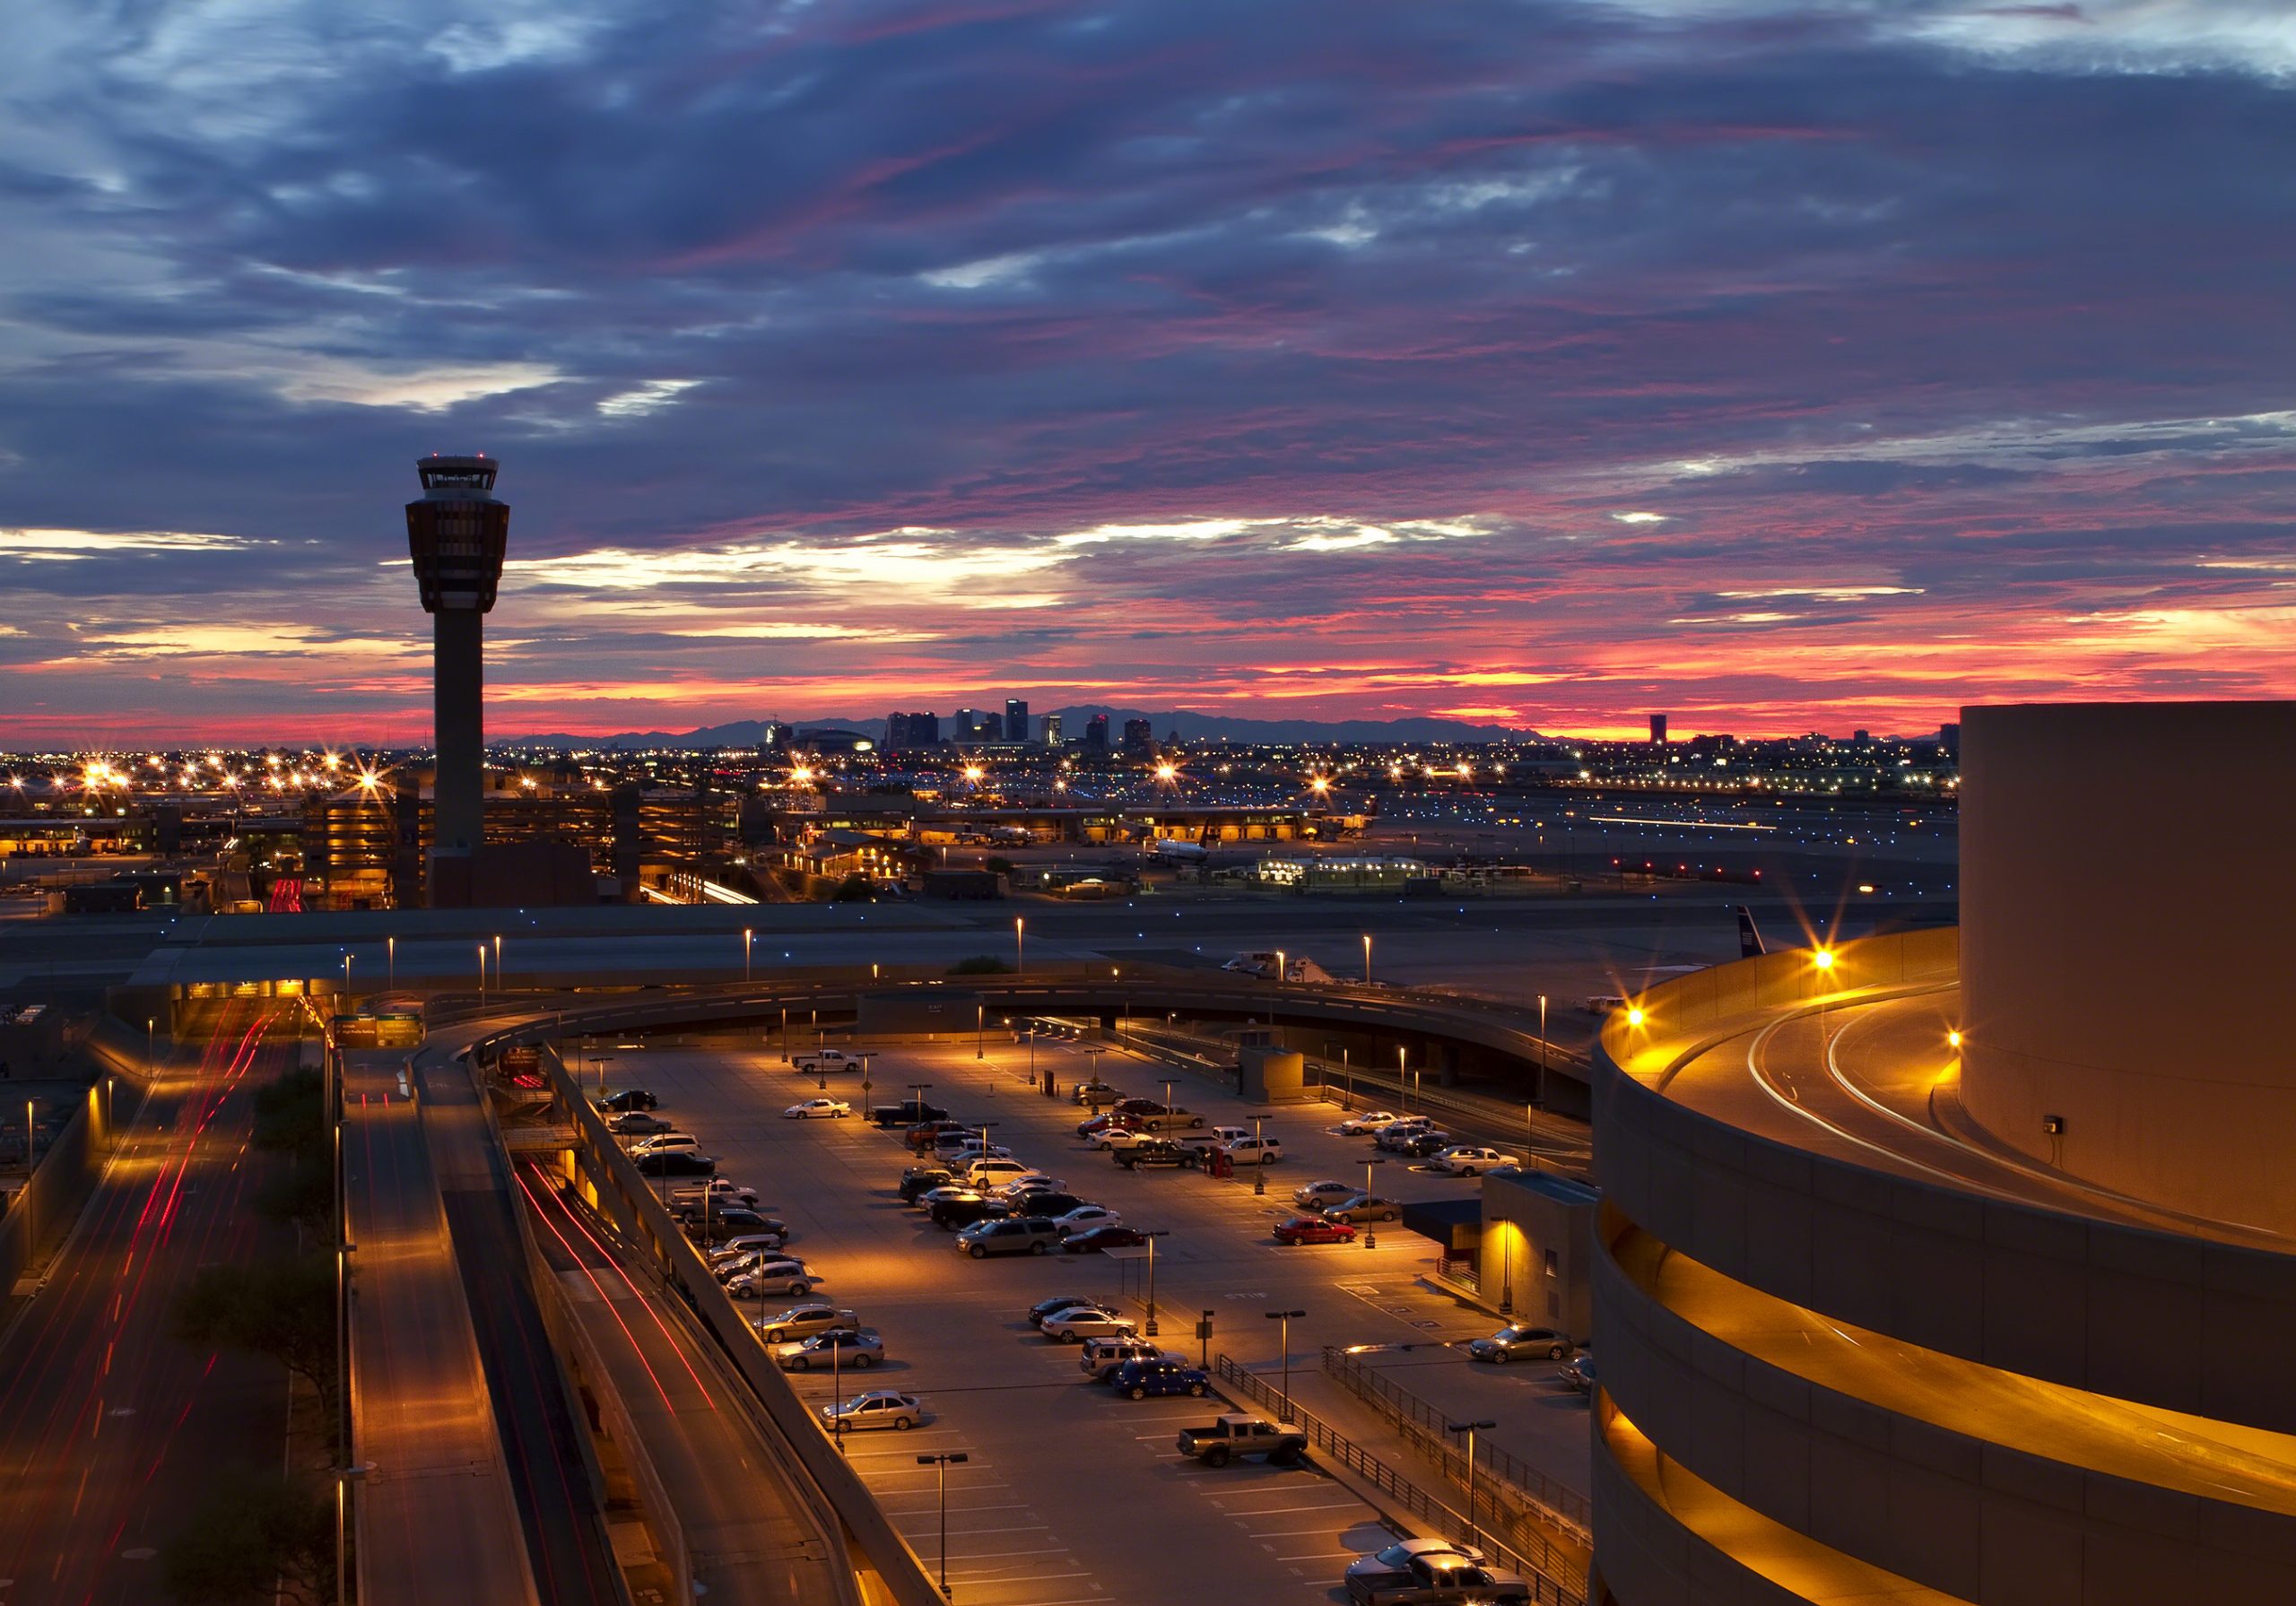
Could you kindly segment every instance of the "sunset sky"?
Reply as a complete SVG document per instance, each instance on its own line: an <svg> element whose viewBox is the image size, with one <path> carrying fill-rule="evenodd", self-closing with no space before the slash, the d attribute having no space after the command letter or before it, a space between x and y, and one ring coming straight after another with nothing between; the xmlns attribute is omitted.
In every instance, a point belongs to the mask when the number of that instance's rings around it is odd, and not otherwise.
<svg viewBox="0 0 2296 1606"><path fill-rule="evenodd" d="M399 515L421 452L482 450L503 459L513 556L490 628L490 730L604 732L1031 699L1293 718L1445 715L1563 733L1621 732L1668 709L1678 731L1925 730L1969 700L2296 694L2296 22L2285 4L2132 0L2073 4L1484 0L10 0L0 77L0 741L429 740L428 646Z"/></svg>

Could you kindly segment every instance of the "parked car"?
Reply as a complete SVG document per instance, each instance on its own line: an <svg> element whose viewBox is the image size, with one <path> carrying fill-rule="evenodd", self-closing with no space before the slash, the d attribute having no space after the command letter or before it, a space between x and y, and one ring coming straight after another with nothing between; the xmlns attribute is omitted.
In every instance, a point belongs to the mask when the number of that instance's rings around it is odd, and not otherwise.
<svg viewBox="0 0 2296 1606"><path fill-rule="evenodd" d="M1475 1339L1465 1347L1470 1359L1501 1364L1516 1359L1538 1357L1560 1360L1570 1357L1577 1347L1572 1338L1561 1331L1547 1326L1509 1325L1487 1337Z"/></svg>
<svg viewBox="0 0 2296 1606"><path fill-rule="evenodd" d="M1091 1381L1104 1383L1121 1367L1130 1361L1166 1359L1184 1365L1184 1358L1176 1352L1161 1349L1154 1341L1133 1336L1088 1339L1083 1346L1079 1369Z"/></svg>
<svg viewBox="0 0 2296 1606"><path fill-rule="evenodd" d="M1039 1325L1048 1338L1065 1342L1080 1343L1088 1338L1128 1335L1137 1330L1134 1320L1100 1309L1075 1307L1053 1314Z"/></svg>
<svg viewBox="0 0 2296 1606"><path fill-rule="evenodd" d="M1556 1380L1574 1392L1589 1395L1598 1381L1595 1356L1581 1353L1556 1372Z"/></svg>
<svg viewBox="0 0 2296 1606"><path fill-rule="evenodd" d="M749 1253L782 1248L787 1239L786 1228L774 1218L767 1217L768 1229L761 1232L753 1231L726 1239L709 1252L712 1264Z"/></svg>
<svg viewBox="0 0 2296 1606"><path fill-rule="evenodd" d="M647 1176L705 1176L714 1174L717 1163L713 1158L688 1150L674 1150L657 1153L641 1154L634 1158L633 1164L640 1174Z"/></svg>
<svg viewBox="0 0 2296 1606"><path fill-rule="evenodd" d="M1181 1360L1167 1360L1161 1358L1127 1360L1108 1379L1110 1388L1135 1400L1182 1394L1201 1398L1210 1390L1208 1375Z"/></svg>
<svg viewBox="0 0 2296 1606"><path fill-rule="evenodd" d="M1011 1197L1006 1201L1016 1213L1057 1217L1092 1202L1063 1190L1027 1189Z"/></svg>
<svg viewBox="0 0 2296 1606"><path fill-rule="evenodd" d="M991 1191L993 1197L1008 1203L1016 1202L1022 1194L1055 1190L1062 1186L1062 1179L1039 1171L1030 1171L996 1184Z"/></svg>
<svg viewBox="0 0 2296 1606"><path fill-rule="evenodd" d="M761 1299L770 1295L802 1298L813 1292L818 1280L808 1273L801 1263L780 1260L739 1274L726 1282L726 1292L734 1299Z"/></svg>
<svg viewBox="0 0 2296 1606"><path fill-rule="evenodd" d="M1072 1089L1071 1098L1073 1102L1082 1105L1114 1103L1124 1097L1122 1091L1106 1081L1095 1078L1078 1082Z"/></svg>
<svg viewBox="0 0 2296 1606"><path fill-rule="evenodd" d="M1358 1184L1326 1179L1306 1184L1294 1190L1292 1196L1293 1203L1305 1209L1320 1210L1331 1205L1343 1202L1363 1192Z"/></svg>
<svg viewBox="0 0 2296 1606"><path fill-rule="evenodd" d="M1078 1124L1075 1129L1076 1134L1080 1139L1087 1139L1112 1125L1123 1125L1122 1120L1112 1112L1103 1112L1091 1116Z"/></svg>
<svg viewBox="0 0 2296 1606"><path fill-rule="evenodd" d="M779 1224L775 1218L743 1207L729 1207L721 1210L714 1209L705 1214L698 1212L686 1223L687 1235L698 1243L707 1246L717 1246L742 1237L772 1232Z"/></svg>
<svg viewBox="0 0 2296 1606"><path fill-rule="evenodd" d="M1385 1152L1404 1153L1423 1134L1439 1130L1431 1123L1413 1118L1408 1121L1399 1121L1381 1130L1374 1139L1374 1147Z"/></svg>
<svg viewBox="0 0 2296 1606"><path fill-rule="evenodd" d="M1456 1146L1441 1151L1434 1159L1434 1168L1462 1177L1472 1177L1502 1166L1521 1166L1520 1157L1484 1146Z"/></svg>
<svg viewBox="0 0 2296 1606"><path fill-rule="evenodd" d="M770 1317L761 1318L755 1326L763 1341L769 1344L809 1337L826 1331L858 1330L859 1324L855 1311L819 1303L811 1303L787 1308Z"/></svg>
<svg viewBox="0 0 2296 1606"><path fill-rule="evenodd" d="M674 1123L642 1110L614 1116L605 1123L609 1130L617 1135L640 1135L665 1133L675 1130Z"/></svg>
<svg viewBox="0 0 2296 1606"><path fill-rule="evenodd" d="M1489 1567L1456 1553L1431 1553L1412 1557L1398 1572L1352 1574L1345 1584L1351 1606L1526 1606L1533 1599L1531 1584L1523 1576Z"/></svg>
<svg viewBox="0 0 2296 1606"><path fill-rule="evenodd" d="M1011 1208L976 1192L970 1192L966 1194L940 1201L930 1207L930 1218L934 1224L946 1230L954 1231L987 1221L1005 1220L1013 1214Z"/></svg>
<svg viewBox="0 0 2296 1606"><path fill-rule="evenodd" d="M852 1431L886 1428L905 1430L914 1428L924 1419L925 1411L920 1401L914 1395L892 1390L869 1391L845 1401L822 1406L818 1411L825 1428L833 1433L839 1430Z"/></svg>
<svg viewBox="0 0 2296 1606"><path fill-rule="evenodd" d="M835 1048L826 1048L804 1052L792 1056L792 1063L795 1070L804 1072L859 1069L861 1063L860 1057Z"/></svg>
<svg viewBox="0 0 2296 1606"><path fill-rule="evenodd" d="M1058 1295L1039 1301L1024 1314L1031 1326L1041 1327L1044 1321L1064 1310L1082 1307L1101 1311L1109 1311L1109 1307L1096 1298L1074 1295Z"/></svg>
<svg viewBox="0 0 2296 1606"><path fill-rule="evenodd" d="M960 1179L939 1185L922 1192L914 1202L929 1211L941 1203L985 1198L980 1191Z"/></svg>
<svg viewBox="0 0 2296 1606"><path fill-rule="evenodd" d="M1112 1112L1122 1124L1155 1131L1177 1127L1202 1128L1206 1123L1203 1116L1178 1106L1168 1107L1159 1101L1143 1098L1124 1098L1112 1107Z"/></svg>
<svg viewBox="0 0 2296 1606"><path fill-rule="evenodd" d="M853 1113L848 1102L823 1097L815 1097L788 1107L782 1112L785 1118L800 1119L848 1117Z"/></svg>
<svg viewBox="0 0 2296 1606"><path fill-rule="evenodd" d="M899 1185L899 1193L904 1202L914 1204L928 1191L948 1185L955 1181L954 1173L946 1167L927 1165L909 1168L904 1173Z"/></svg>
<svg viewBox="0 0 2296 1606"><path fill-rule="evenodd" d="M752 1208L758 1204L761 1197L754 1189L724 1177L713 1177L702 1183L681 1185L671 1189L669 1205L674 1213L699 1212L706 1203L713 1210L733 1207Z"/></svg>
<svg viewBox="0 0 2296 1606"><path fill-rule="evenodd" d="M956 1235L957 1249L977 1260L1004 1254L1045 1254L1060 1242L1062 1235L1055 1223L1044 1218L1026 1217L1000 1220L984 1220L966 1227Z"/></svg>
<svg viewBox="0 0 2296 1606"><path fill-rule="evenodd" d="M1013 1158L1012 1150L1005 1146L981 1142L977 1135L961 1138L956 1143L946 1145L944 1150L953 1167L963 1169L982 1159L1009 1159Z"/></svg>
<svg viewBox="0 0 2296 1606"><path fill-rule="evenodd" d="M1481 1550L1444 1539L1430 1537L1405 1539L1390 1545L1375 1554L1360 1558L1348 1565L1344 1577L1349 1581L1360 1576L1404 1572L1413 1558L1424 1555L1457 1555L1479 1564L1488 1559Z"/></svg>
<svg viewBox="0 0 2296 1606"><path fill-rule="evenodd" d="M1306 1435L1296 1427L1243 1413L1229 1413L1206 1426L1182 1429L1176 1441L1181 1454L1213 1467L1223 1466L1239 1456L1264 1454L1272 1464L1289 1465L1304 1459L1308 1442Z"/></svg>
<svg viewBox="0 0 2296 1606"><path fill-rule="evenodd" d="M1120 1213L1103 1205L1088 1202L1054 1218L1065 1234L1074 1234L1087 1231L1097 1227L1122 1225Z"/></svg>
<svg viewBox="0 0 2296 1606"><path fill-rule="evenodd" d="M973 1160L964 1170L967 1180L974 1186L996 1185L1032 1174L1031 1168L1022 1162L1009 1158L992 1156Z"/></svg>
<svg viewBox="0 0 2296 1606"><path fill-rule="evenodd" d="M1152 1133L1126 1125L1110 1125L1099 1132L1091 1140L1094 1148L1104 1153L1128 1150L1144 1142L1158 1141Z"/></svg>
<svg viewBox="0 0 2296 1606"><path fill-rule="evenodd" d="M1129 1170L1145 1166L1191 1166L1200 1163L1200 1157L1194 1149L1169 1139L1155 1138L1147 1140L1131 1149L1116 1151L1111 1157L1116 1163Z"/></svg>
<svg viewBox="0 0 2296 1606"><path fill-rule="evenodd" d="M1354 1227L1347 1222L1335 1220L1324 1216L1303 1214L1278 1223L1273 1229L1274 1239L1280 1245L1341 1243L1352 1241L1356 1235Z"/></svg>
<svg viewBox="0 0 2296 1606"><path fill-rule="evenodd" d="M787 1371L830 1370L833 1361L838 1369L848 1367L865 1369L886 1359L881 1336L873 1329L836 1329L803 1339L786 1341L772 1345L770 1353L778 1365Z"/></svg>
<svg viewBox="0 0 2296 1606"><path fill-rule="evenodd" d="M1398 1119L1394 1113L1387 1110L1372 1110L1356 1113L1344 1118L1337 1124L1335 1130L1343 1135L1367 1135L1376 1133Z"/></svg>
<svg viewBox="0 0 2296 1606"><path fill-rule="evenodd" d="M657 1153L679 1149L694 1149L699 1147L699 1139L692 1134L673 1128L639 1138L630 1148L633 1154Z"/></svg>
<svg viewBox="0 0 2296 1606"><path fill-rule="evenodd" d="M1402 1212L1400 1204L1394 1200L1360 1192L1340 1203L1326 1207L1323 1213L1330 1220L1359 1225L1371 1222L1399 1220Z"/></svg>
<svg viewBox="0 0 2296 1606"><path fill-rule="evenodd" d="M621 1113L656 1110L659 1106L656 1096L644 1089L630 1088L610 1095L597 1101L597 1107L604 1111Z"/></svg>
<svg viewBox="0 0 2296 1606"><path fill-rule="evenodd" d="M1110 1224L1068 1235L1061 1240L1061 1247L1065 1253L1086 1253L1105 1251L1109 1249L1142 1246L1148 1242L1146 1235L1134 1228L1119 1224Z"/></svg>
<svg viewBox="0 0 2296 1606"><path fill-rule="evenodd" d="M911 1146L925 1142L936 1142L944 1133L978 1134L978 1125L944 1117L916 1122L906 1128L904 1139Z"/></svg>
<svg viewBox="0 0 2296 1606"><path fill-rule="evenodd" d="M1222 1145L1220 1150L1235 1166L1267 1165L1280 1162L1283 1157L1280 1140L1270 1137L1246 1137Z"/></svg>
<svg viewBox="0 0 2296 1606"><path fill-rule="evenodd" d="M1417 1131L1407 1135L1399 1142L1396 1151L1409 1159L1426 1159L1436 1156L1456 1145L1456 1139L1448 1131L1430 1128Z"/></svg>
<svg viewBox="0 0 2296 1606"><path fill-rule="evenodd" d="M946 1117L949 1111L918 1098L873 1107L870 1115L873 1123L882 1128L913 1125L918 1123L939 1120Z"/></svg>
<svg viewBox="0 0 2296 1606"><path fill-rule="evenodd" d="M1211 1127L1207 1135L1213 1143L1216 1146L1243 1140L1253 1135L1249 1128L1233 1125L1221 1125Z"/></svg>

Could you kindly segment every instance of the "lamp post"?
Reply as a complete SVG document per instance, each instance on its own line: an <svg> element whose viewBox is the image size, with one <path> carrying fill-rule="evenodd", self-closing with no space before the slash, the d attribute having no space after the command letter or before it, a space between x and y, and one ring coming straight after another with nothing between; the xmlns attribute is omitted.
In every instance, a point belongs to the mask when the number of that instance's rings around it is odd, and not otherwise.
<svg viewBox="0 0 2296 1606"><path fill-rule="evenodd" d="M1352 1109L1352 1066L1350 1063L1350 1049L1343 1045L1343 1109Z"/></svg>
<svg viewBox="0 0 2296 1606"><path fill-rule="evenodd" d="M1016 916L1014 924L1016 957L1015 974L1024 973L1024 917Z"/></svg>
<svg viewBox="0 0 2296 1606"><path fill-rule="evenodd" d="M1163 1131L1168 1134L1177 1127L1171 1113L1175 1107L1174 1090L1178 1080L1175 1078L1160 1079L1160 1084L1164 1095L1163 1100L1164 1113L1161 1124Z"/></svg>
<svg viewBox="0 0 2296 1606"><path fill-rule="evenodd" d="M1372 985L1371 961L1372 936L1367 933L1362 935L1362 942L1364 956L1364 980L1367 986Z"/></svg>
<svg viewBox="0 0 2296 1606"><path fill-rule="evenodd" d="M1828 1008L1835 955L1831 948L1821 947L1813 951L1813 962L1818 971L1822 985L1827 986L1827 992L1822 993L1820 1013L1822 1057L1830 1055L1830 1040Z"/></svg>
<svg viewBox="0 0 2296 1606"><path fill-rule="evenodd" d="M1543 1107L1545 1099L1548 1069L1548 1049L1547 1029L1548 995L1542 994L1537 998L1540 1022L1538 1077L1534 1103Z"/></svg>
<svg viewBox="0 0 2296 1606"><path fill-rule="evenodd" d="M1287 979L1288 965L1288 958L1285 951L1278 950L1277 953L1278 964L1275 980L1280 986Z"/></svg>
<svg viewBox="0 0 2296 1606"><path fill-rule="evenodd" d="M387 990L395 991L396 982L396 936L388 936L387 940Z"/></svg>
<svg viewBox="0 0 2296 1606"><path fill-rule="evenodd" d="M985 1005L977 1002L977 1046L976 1057L977 1061L985 1060Z"/></svg>
<svg viewBox="0 0 2296 1606"><path fill-rule="evenodd" d="M494 980L498 992L503 989L503 974L501 961L502 936L498 933L492 936Z"/></svg>
<svg viewBox="0 0 2296 1606"><path fill-rule="evenodd" d="M1397 1048L1398 1057L1398 1096L1404 1106L1404 1113L1407 1114L1409 1109L1407 1091L1404 1084L1405 1072L1407 1069L1407 1046L1399 1044Z"/></svg>
<svg viewBox="0 0 2296 1606"><path fill-rule="evenodd" d="M344 991L347 1002L351 990L352 957L347 951L344 958Z"/></svg>
<svg viewBox="0 0 2296 1606"><path fill-rule="evenodd" d="M785 1063L788 1063L788 1009L786 1004L781 1007L781 1023L779 1039L779 1062Z"/></svg>
<svg viewBox="0 0 2296 1606"><path fill-rule="evenodd" d="M752 979L752 955L753 932L752 928L744 927L742 932L744 951L744 985L749 985Z"/></svg>
<svg viewBox="0 0 2296 1606"><path fill-rule="evenodd" d="M1156 1240L1169 1233L1169 1229L1147 1229L1143 1232L1147 1240L1146 1299L1144 1336L1152 1338L1158 1336L1155 1295L1155 1254Z"/></svg>
<svg viewBox="0 0 2296 1606"><path fill-rule="evenodd" d="M1467 1527L1467 1543L1471 1548L1477 1539L1476 1508L1476 1489L1474 1466L1475 1434L1480 1429L1494 1429L1498 1424L1493 1419L1479 1419L1461 1422L1446 1423L1447 1431L1466 1434L1466 1485L1468 1499Z"/></svg>
<svg viewBox="0 0 2296 1606"><path fill-rule="evenodd" d="M1277 1320L1281 1324L1280 1341L1282 1369L1281 1415L1284 1419L1289 1420L1289 1355L1288 1334L1289 1320L1303 1317L1308 1314L1300 1308L1263 1312L1265 1319Z"/></svg>
<svg viewBox="0 0 2296 1606"><path fill-rule="evenodd" d="M918 1465L934 1464L938 1470L939 1547L939 1585L945 1599L951 1596L947 1576L947 1534L946 1469L951 1464L963 1464L969 1461L969 1455L961 1451L917 1454L916 1461Z"/></svg>
<svg viewBox="0 0 2296 1606"><path fill-rule="evenodd" d="M487 951L484 944L481 943L476 946L481 1003L483 1009L486 1002L486 962Z"/></svg>
<svg viewBox="0 0 2296 1606"><path fill-rule="evenodd" d="M147 1017L147 1049L145 1065L147 1081L156 1079L156 1071L154 1045L155 1018Z"/></svg>
<svg viewBox="0 0 2296 1606"><path fill-rule="evenodd" d="M1255 1196L1264 1196L1266 1191L1265 1183L1266 1163L1263 1134L1264 1116L1254 1115L1255 1161Z"/></svg>
<svg viewBox="0 0 2296 1606"><path fill-rule="evenodd" d="M1382 1158L1371 1157L1365 1160L1366 1173L1365 1194L1368 1200L1374 1195L1373 1168L1386 1163ZM1363 1242L1364 1247L1369 1250L1377 1248L1376 1220L1367 1215Z"/></svg>

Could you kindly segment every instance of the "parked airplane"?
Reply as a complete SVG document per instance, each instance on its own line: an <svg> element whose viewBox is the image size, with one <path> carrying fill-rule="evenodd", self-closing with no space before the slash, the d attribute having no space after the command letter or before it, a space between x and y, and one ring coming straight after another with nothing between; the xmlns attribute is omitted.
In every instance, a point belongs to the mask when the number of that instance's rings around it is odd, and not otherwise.
<svg viewBox="0 0 2296 1606"><path fill-rule="evenodd" d="M1210 850L1201 843L1170 838L1156 837L1149 838L1144 846L1150 857L1184 863L1203 863L1209 857Z"/></svg>

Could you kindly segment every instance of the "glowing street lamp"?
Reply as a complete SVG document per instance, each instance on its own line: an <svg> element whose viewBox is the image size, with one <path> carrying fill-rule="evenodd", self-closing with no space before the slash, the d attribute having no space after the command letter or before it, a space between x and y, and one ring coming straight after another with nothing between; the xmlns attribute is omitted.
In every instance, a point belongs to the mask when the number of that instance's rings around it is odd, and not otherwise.
<svg viewBox="0 0 2296 1606"><path fill-rule="evenodd" d="M744 982L747 985L752 980L752 953L753 939L753 928L744 927L742 933L744 949Z"/></svg>
<svg viewBox="0 0 2296 1606"><path fill-rule="evenodd" d="M1016 957L1015 973L1019 974L1024 970L1024 917L1016 916L1014 924Z"/></svg>
<svg viewBox="0 0 2296 1606"><path fill-rule="evenodd" d="M1364 958L1364 980L1366 986L1372 984L1371 965L1372 936L1366 932L1361 938Z"/></svg>

